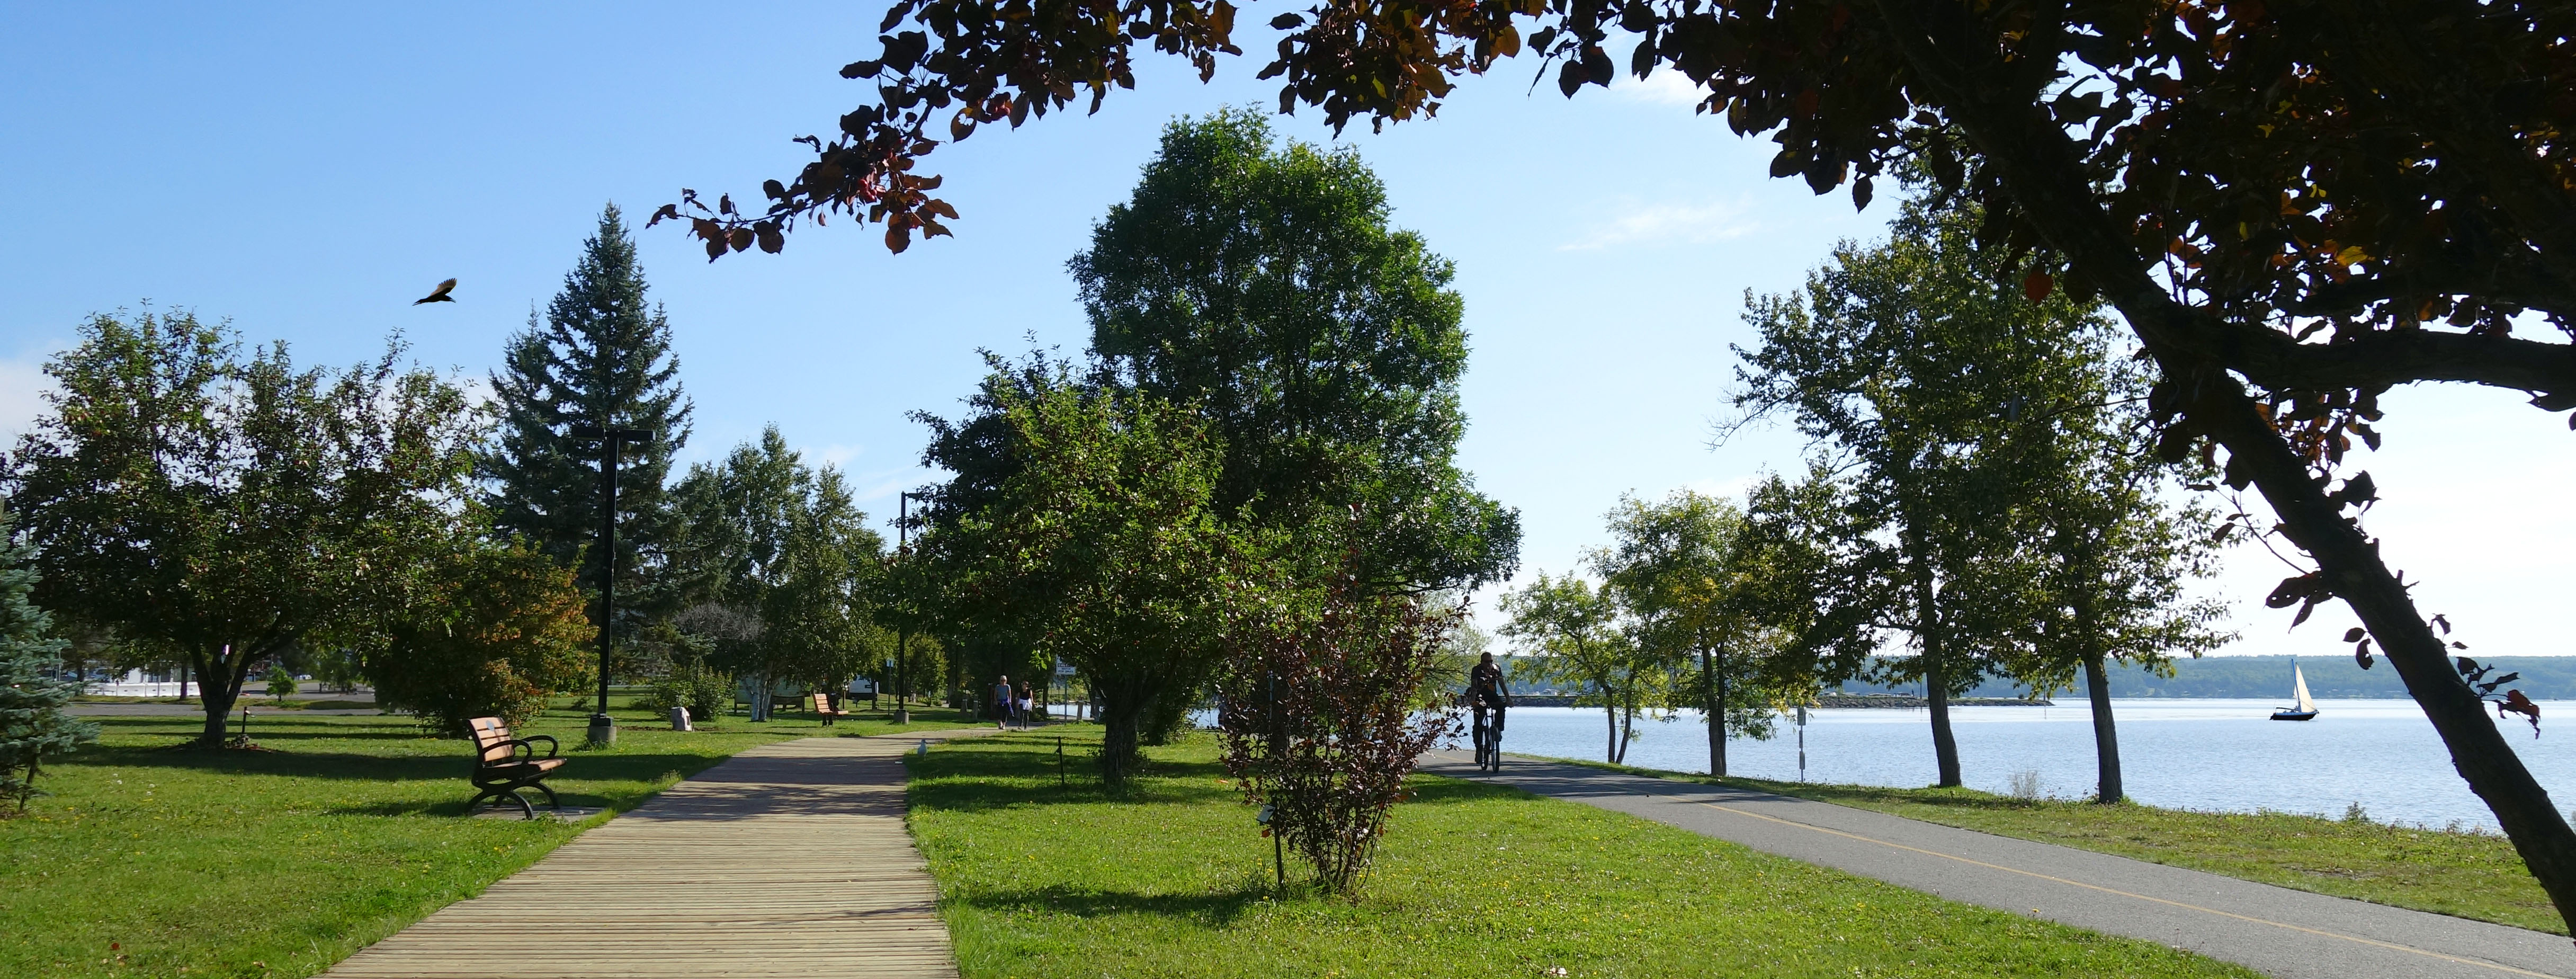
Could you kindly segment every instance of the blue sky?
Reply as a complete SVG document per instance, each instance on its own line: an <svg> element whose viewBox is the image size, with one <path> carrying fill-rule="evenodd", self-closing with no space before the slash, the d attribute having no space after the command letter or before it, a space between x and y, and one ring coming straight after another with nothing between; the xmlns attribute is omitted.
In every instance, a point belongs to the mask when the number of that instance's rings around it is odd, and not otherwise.
<svg viewBox="0 0 2576 979"><path fill-rule="evenodd" d="M789 138L828 128L861 94L837 67L872 53L876 5L456 4L402 15L365 5L262 6L247 12L196 5L41 5L0 5L0 177L15 195L0 227L0 430L19 430L38 409L36 368L90 312L151 304L231 320L250 340L286 339L305 361L346 363L371 354L400 329L422 362L478 378L562 279L604 201L641 217L686 187L756 198L761 179L789 176L804 154ZM1795 469L1801 445L1787 430L1756 431L1711 450L1711 422L1724 416L1744 291L1792 289L1837 239L1875 236L1888 212L1763 178L1769 143L1736 138L1667 85L1627 85L1567 101L1511 65L1461 87L1436 120L1344 135L1388 183L1397 221L1457 263L1475 350L1463 392L1472 425L1461 456L1488 492L1524 510L1526 570L1568 570L1621 492L1735 491L1760 471ZM882 517L898 488L926 481L907 410L953 411L979 372L976 348L1080 347L1086 334L1063 261L1086 242L1091 221L1126 194L1166 120L1228 104L1276 102L1255 61L1233 59L1205 86L1176 63L1146 60L1138 91L1117 93L1099 116L1054 116L1015 132L991 130L936 154L959 233L890 257L872 233L841 225L799 232L782 256L740 255L712 264L675 228L638 233L654 297L667 305L698 425L686 458L708 458L773 422L810 457L842 465ZM2564 509L2520 502L2576 477L2561 424L2503 391L2393 394L2390 451L2366 461L2389 498L2372 523L2431 611L2448 611L2486 652L2570 652L2548 629L2576 522ZM2331 652L2347 617L2331 613L2285 636L2286 615L2258 608L2278 569L2259 553L2236 556L2218 589L2238 599L2245 652ZM453 275L459 303L413 308L408 302ZM1293 138L1333 140L1312 117L1278 120Z"/></svg>

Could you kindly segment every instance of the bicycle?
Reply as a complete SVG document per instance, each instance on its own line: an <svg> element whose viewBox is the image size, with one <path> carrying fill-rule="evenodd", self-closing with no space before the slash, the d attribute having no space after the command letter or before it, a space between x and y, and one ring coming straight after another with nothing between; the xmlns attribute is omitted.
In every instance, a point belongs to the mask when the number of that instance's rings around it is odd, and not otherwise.
<svg viewBox="0 0 2576 979"><path fill-rule="evenodd" d="M1483 771L1499 773L1500 769L1500 746L1504 725L1505 708L1501 705L1488 705L1479 703L1473 709L1472 738L1475 750L1476 766Z"/></svg>

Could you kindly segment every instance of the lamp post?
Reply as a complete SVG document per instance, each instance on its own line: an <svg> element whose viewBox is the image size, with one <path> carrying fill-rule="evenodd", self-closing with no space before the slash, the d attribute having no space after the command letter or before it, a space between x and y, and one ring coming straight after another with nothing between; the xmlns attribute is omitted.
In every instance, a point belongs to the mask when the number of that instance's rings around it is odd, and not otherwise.
<svg viewBox="0 0 2576 979"><path fill-rule="evenodd" d="M587 741L594 746L607 746L615 741L615 726L608 712L611 651L613 647L615 577L617 570L617 476L621 443L649 439L652 435L647 430L579 424L572 426L569 434L574 438L600 441L601 512L597 546L602 552L601 615L599 626L599 682L596 709L588 726Z"/></svg>
<svg viewBox="0 0 2576 979"><path fill-rule="evenodd" d="M908 701L908 645L910 617L908 608L906 614L900 617L898 627L898 654L896 658L896 703L894 723L900 725L909 724ZM899 493L898 532L899 536L898 559L908 557L908 504L911 499L924 497L921 493L906 491Z"/></svg>

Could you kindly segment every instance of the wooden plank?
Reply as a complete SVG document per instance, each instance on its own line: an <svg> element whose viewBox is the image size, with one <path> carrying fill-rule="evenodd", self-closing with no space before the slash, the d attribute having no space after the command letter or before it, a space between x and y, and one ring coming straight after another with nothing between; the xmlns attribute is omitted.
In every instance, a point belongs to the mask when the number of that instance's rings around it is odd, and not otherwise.
<svg viewBox="0 0 2576 979"><path fill-rule="evenodd" d="M826 976L947 979L957 975L948 934L934 907L938 893L904 827L904 772L898 759L925 734L861 738L811 738L750 748L565 845L536 863L354 955L325 973L325 979L502 979L506 977L597 977L601 979L702 979L706 976L796 978ZM927 734L933 739L982 733L975 730Z"/></svg>

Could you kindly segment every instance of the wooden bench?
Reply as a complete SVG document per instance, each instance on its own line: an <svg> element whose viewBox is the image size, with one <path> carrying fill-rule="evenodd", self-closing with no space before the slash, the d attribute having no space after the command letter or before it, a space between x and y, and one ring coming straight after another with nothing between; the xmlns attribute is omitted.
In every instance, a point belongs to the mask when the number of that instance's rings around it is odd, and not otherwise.
<svg viewBox="0 0 2576 979"><path fill-rule="evenodd" d="M828 693L814 693L809 696L809 709L821 718L825 726L831 726L838 717L851 716L853 712L845 709L834 709Z"/></svg>
<svg viewBox="0 0 2576 979"><path fill-rule="evenodd" d="M558 757L557 739L543 734L517 739L499 717L474 718L468 723L476 748L476 762L471 781L479 793L468 805L468 812L485 800L516 802L527 819L534 819L534 808L519 790L532 787L544 793L552 809L560 810L560 804L552 790L541 781L569 759ZM548 751L544 757L535 756L533 740L547 741Z"/></svg>

